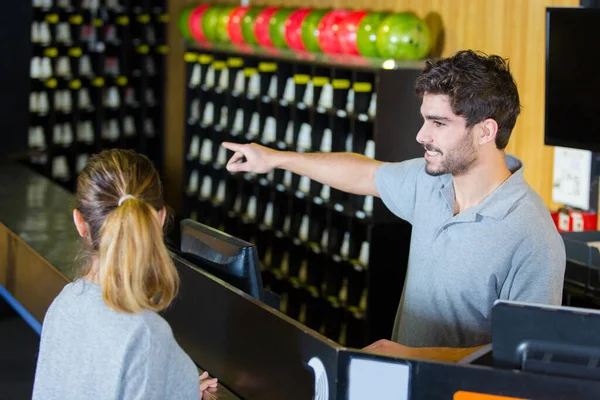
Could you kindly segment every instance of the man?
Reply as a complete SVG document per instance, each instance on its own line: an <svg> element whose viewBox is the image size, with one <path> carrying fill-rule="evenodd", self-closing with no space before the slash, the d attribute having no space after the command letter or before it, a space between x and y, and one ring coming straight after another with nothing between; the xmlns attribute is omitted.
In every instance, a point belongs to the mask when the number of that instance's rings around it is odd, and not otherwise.
<svg viewBox="0 0 600 400"><path fill-rule="evenodd" d="M521 161L504 153L520 110L519 95L507 62L501 58L471 51L462 51L449 58L427 63L415 86L416 93L422 100L421 112L424 122L415 139L425 148L424 158L395 163L383 163L357 154L343 153L300 154L276 151L254 144L223 143L224 147L235 152L227 167L231 172L244 171L266 173L275 168L282 168L354 194L378 196L393 213L413 225L408 269L393 333L393 342L382 340L367 348L399 355L413 355L406 346L422 348L426 347L471 348L491 343L490 323L492 305L496 299L504 299L557 305L561 303L565 262L564 245L542 200L525 181ZM434 353L420 352L426 357L437 358Z"/></svg>

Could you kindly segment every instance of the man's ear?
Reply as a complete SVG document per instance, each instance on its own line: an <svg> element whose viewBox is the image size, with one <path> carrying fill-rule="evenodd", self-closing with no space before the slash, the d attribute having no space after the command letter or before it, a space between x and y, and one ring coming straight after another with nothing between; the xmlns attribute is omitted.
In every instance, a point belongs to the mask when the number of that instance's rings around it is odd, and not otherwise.
<svg viewBox="0 0 600 400"><path fill-rule="evenodd" d="M86 223L83 218L81 213L78 209L74 209L73 212L73 220L75 225L78 232L81 237L87 237L88 233L88 228Z"/></svg>
<svg viewBox="0 0 600 400"><path fill-rule="evenodd" d="M495 144L495 142L498 130L498 124L493 118L489 118L477 124L479 125L477 140L480 145L486 144L492 142Z"/></svg>

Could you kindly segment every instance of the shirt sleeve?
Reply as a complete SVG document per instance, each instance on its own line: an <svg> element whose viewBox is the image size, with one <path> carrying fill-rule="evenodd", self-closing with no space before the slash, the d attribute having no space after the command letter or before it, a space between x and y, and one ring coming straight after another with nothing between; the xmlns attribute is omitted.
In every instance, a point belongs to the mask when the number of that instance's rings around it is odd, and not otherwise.
<svg viewBox="0 0 600 400"><path fill-rule="evenodd" d="M522 242L514 257L512 267L505 283L508 287L508 300L549 305L561 305L565 270L566 266L566 258L563 240L557 241L552 245L542 242L534 243L530 240Z"/></svg>
<svg viewBox="0 0 600 400"><path fill-rule="evenodd" d="M385 163L378 167L375 177L375 182L377 190L383 202L389 210L397 216L406 221L412 224L416 201L418 177L423 170L425 163L424 159L420 158L396 163Z"/></svg>
<svg viewBox="0 0 600 400"><path fill-rule="evenodd" d="M176 343L171 331L165 321L164 326L152 324L146 325L136 334L136 338L132 340L129 361L125 363L125 372L123 380L123 398L139 400L164 400L168 399L199 400L200 396L199 387L199 377L198 372L193 362Z"/></svg>

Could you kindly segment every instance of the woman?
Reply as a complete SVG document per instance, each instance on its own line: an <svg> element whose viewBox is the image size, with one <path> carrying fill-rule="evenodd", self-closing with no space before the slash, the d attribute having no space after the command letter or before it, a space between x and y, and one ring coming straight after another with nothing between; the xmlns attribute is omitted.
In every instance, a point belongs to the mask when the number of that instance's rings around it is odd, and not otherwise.
<svg viewBox="0 0 600 400"><path fill-rule="evenodd" d="M44 320L33 395L33 399L191 399L198 400L206 389L217 385L216 379L208 379L206 373L199 377L197 367L178 345L167 322L156 313L166 308L177 294L179 283L178 274L164 244L162 227L166 216L160 179L148 158L132 151L108 150L92 157L78 178L75 209L73 215L77 231L83 239L90 258L79 279L65 286L49 308Z"/></svg>

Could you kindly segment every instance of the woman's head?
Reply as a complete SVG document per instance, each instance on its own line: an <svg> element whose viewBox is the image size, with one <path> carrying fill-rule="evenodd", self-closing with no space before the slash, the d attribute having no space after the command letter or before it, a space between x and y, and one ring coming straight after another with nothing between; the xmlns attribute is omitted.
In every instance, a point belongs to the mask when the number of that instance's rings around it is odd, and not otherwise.
<svg viewBox="0 0 600 400"><path fill-rule="evenodd" d="M86 238L86 243L95 261L97 281L101 284L105 302L113 309L126 312L137 312L144 308L158 311L166 308L177 293L179 282L178 275L164 244L162 227L165 217L162 185L157 172L148 158L132 151L113 149L94 155L78 177L74 218L80 234Z"/></svg>

